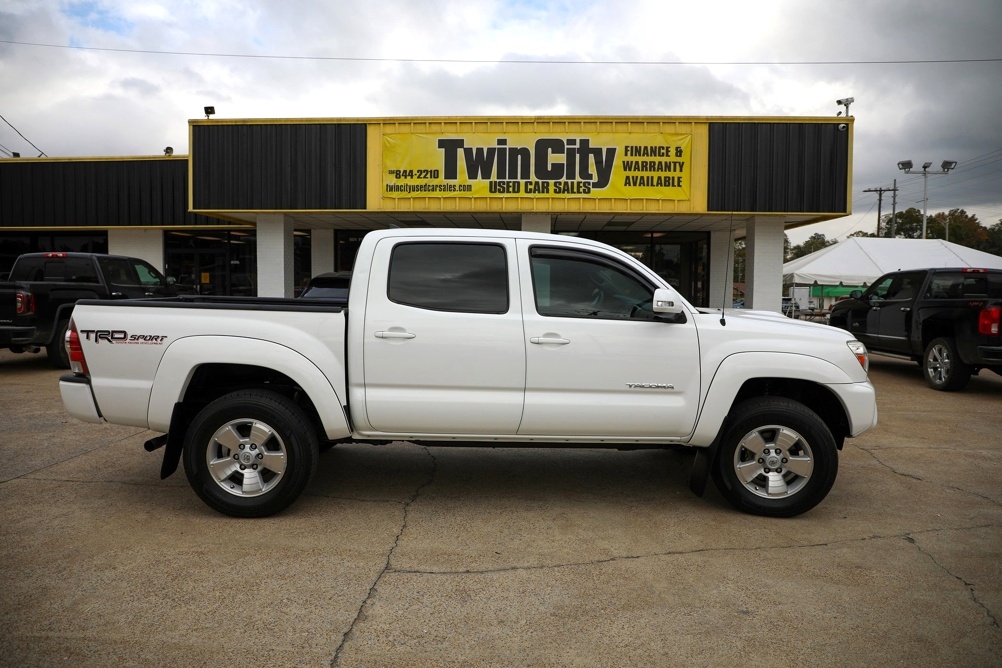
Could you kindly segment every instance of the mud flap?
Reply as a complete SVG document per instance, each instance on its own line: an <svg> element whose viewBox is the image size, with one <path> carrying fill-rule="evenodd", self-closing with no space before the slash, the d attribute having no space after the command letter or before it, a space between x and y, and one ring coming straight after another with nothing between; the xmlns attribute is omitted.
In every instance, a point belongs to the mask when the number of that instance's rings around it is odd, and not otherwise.
<svg viewBox="0 0 1002 668"><path fill-rule="evenodd" d="M182 452L187 426L190 420L183 404L177 403L173 409L169 433L164 437L166 445L160 473L161 479L165 479L171 475L177 470Z"/></svg>
<svg viewBox="0 0 1002 668"><path fill-rule="evenodd" d="M713 463L714 463L720 440L723 430L722 428L714 440L708 447L702 448L697 448L695 457L689 478L689 486L691 491L698 497L702 497L704 493Z"/></svg>

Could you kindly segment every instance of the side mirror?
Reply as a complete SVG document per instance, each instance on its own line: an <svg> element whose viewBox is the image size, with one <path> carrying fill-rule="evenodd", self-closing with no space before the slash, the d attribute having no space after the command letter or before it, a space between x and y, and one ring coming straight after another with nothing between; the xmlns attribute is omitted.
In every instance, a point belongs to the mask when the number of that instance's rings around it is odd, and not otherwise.
<svg viewBox="0 0 1002 668"><path fill-rule="evenodd" d="M176 284L176 280L173 276L170 276L166 277L166 285L171 286L175 285Z"/></svg>
<svg viewBox="0 0 1002 668"><path fill-rule="evenodd" d="M862 290L856 289L857 290L852 290L849 295L851 299L855 299L859 300L863 293L863 291Z"/></svg>
<svg viewBox="0 0 1002 668"><path fill-rule="evenodd" d="M659 288L655 290L653 298L653 310L656 314L663 315L675 315L683 313L682 301L670 290L663 288Z"/></svg>

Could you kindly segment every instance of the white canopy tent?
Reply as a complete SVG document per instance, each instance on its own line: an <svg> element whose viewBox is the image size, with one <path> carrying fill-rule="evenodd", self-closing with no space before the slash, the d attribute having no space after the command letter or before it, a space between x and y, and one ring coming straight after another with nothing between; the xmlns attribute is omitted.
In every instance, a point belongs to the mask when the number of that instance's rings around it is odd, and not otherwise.
<svg viewBox="0 0 1002 668"><path fill-rule="evenodd" d="M798 285L857 286L868 285L885 273L901 270L942 267L1002 268L1002 257L937 239L898 239L853 237L783 265L783 283Z"/></svg>

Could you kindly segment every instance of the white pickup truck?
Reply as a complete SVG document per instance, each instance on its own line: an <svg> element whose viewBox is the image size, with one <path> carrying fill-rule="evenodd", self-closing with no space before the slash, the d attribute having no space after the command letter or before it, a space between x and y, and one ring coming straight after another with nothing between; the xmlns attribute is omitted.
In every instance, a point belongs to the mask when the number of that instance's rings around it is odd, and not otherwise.
<svg viewBox="0 0 1002 668"><path fill-rule="evenodd" d="M161 477L174 473L181 458L194 492L213 509L237 517L267 516L288 507L310 482L322 447L342 442L410 441L430 445L639 448L691 446L696 451L689 486L700 496L710 474L726 499L747 513L793 517L823 500L835 482L842 443L876 425L875 391L867 378L867 349L845 331L764 312L696 309L639 260L607 245L574 237L509 231L395 229L368 233L358 250L347 303L267 298L204 297L78 302L66 339L73 372L59 378L66 410L81 420L137 426L164 433L146 442L147 451L165 446Z"/></svg>

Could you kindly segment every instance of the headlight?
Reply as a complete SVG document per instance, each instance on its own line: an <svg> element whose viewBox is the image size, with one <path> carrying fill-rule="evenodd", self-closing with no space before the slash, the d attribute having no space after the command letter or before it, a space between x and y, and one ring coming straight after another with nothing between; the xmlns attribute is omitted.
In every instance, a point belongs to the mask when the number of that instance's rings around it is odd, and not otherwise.
<svg viewBox="0 0 1002 668"><path fill-rule="evenodd" d="M855 340L847 342L847 345L865 371L868 372L869 363L867 350L865 346L862 342Z"/></svg>

